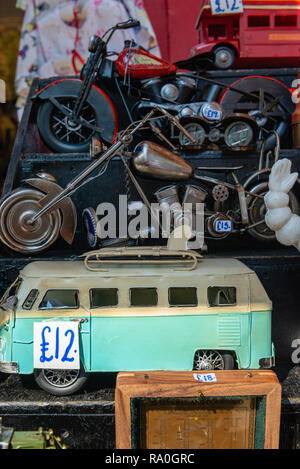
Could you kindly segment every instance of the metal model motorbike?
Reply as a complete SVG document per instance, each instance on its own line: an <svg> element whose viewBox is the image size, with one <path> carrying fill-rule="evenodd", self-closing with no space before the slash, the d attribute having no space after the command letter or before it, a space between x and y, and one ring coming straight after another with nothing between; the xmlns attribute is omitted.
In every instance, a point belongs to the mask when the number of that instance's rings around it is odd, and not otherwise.
<svg viewBox="0 0 300 469"><path fill-rule="evenodd" d="M103 150L115 142L119 131L127 128L129 124L144 117L152 109L159 106L178 118L181 123L195 138L195 143L191 144L184 133L170 121L152 122L152 130L170 149L201 150L217 148L242 151L255 149L264 137L264 130L276 130L282 138L287 131L294 107L289 90L279 81L266 77L246 77L230 85L211 79L198 71L209 67L211 60L209 54L201 58L190 59L172 64L151 54L131 41L125 41L124 48L115 60L111 60L112 53L107 53L107 45L116 30L138 27L139 23L133 19L123 23L117 24L100 37L92 35L89 46L90 55L82 71L80 78L61 78L49 84L34 96L37 107L37 126L42 139L51 150L58 153L79 152L88 152L92 138L98 138ZM275 145L274 136L270 135L268 143L269 148Z"/></svg>
<svg viewBox="0 0 300 469"><path fill-rule="evenodd" d="M40 173L39 177L26 180L27 184L32 187L16 188L0 202L0 241L14 251L26 254L35 254L48 248L61 236L67 243L72 244L77 223L77 212L70 196L83 185L104 173L110 160L117 154L122 155L130 144L135 133L146 128L151 131L152 120L167 119L175 124L192 143L196 143L194 137L185 130L176 118L163 109L154 108L142 120L132 124L124 131L118 134L116 142L107 150L103 154L101 148L98 153L93 155L94 161L68 184L65 190L57 184L54 177L48 174ZM150 210L150 204L132 173L130 172L133 181L144 203ZM99 173L93 174L99 168Z"/></svg>
<svg viewBox="0 0 300 469"><path fill-rule="evenodd" d="M199 167L193 168L184 160L178 169L174 163L172 172L172 155L151 142L144 142L139 145L132 161L136 172L145 177L150 177L154 179L171 180L182 183L194 179L201 183L197 185L191 184L183 185L174 183L163 187L155 192L155 197L161 205L166 204L170 206L183 206L183 204L191 204L194 208L198 202L204 204L204 239L210 239L221 240L234 233L247 233L261 242L274 241L276 237L274 231L270 230L265 221L266 208L264 198L268 190L268 179L270 171L269 164L269 154L265 166L263 165L264 153L264 146L262 149L258 169L249 176L242 182L238 174L244 166L236 166L232 167L226 166ZM297 198L291 190L289 196L289 205L293 213L299 213L299 206ZM278 160L279 150L277 146L275 153L274 162ZM224 174L226 179L220 179L215 174ZM202 173L208 173L208 176Z"/></svg>
<svg viewBox="0 0 300 469"><path fill-rule="evenodd" d="M60 236L70 244L72 244L77 223L77 212L70 196L82 186L103 175L111 159L116 155L120 156L137 191L147 208L151 213L151 204L127 163L125 156L131 157L131 167L141 175L149 177L173 182L195 180L213 184L212 197L215 203L205 215L209 215L208 225L210 234L215 233L216 237L235 230L242 225L242 230L246 230L260 239L273 239L274 235L265 235L264 228L262 235L256 227L264 225L264 205L263 194L268 190L266 182L257 185L256 177L269 173L269 168L260 169L248 179L244 185L240 184L235 173L238 168L214 168L214 170L230 171L235 180L235 184L223 182L197 173L205 168L194 169L183 159L173 152L152 142L145 142L138 145L134 153L127 151L135 133L146 127L151 128L151 122L166 118L178 126L193 143L193 138L172 115L163 109L154 108L140 121L129 126L127 130L119 134L117 141L106 152L97 154L94 161L63 188L59 186L51 176L33 178L26 181L29 186L16 189L3 199L0 204L0 241L11 250L26 254L36 254L50 247ZM204 189L200 187L194 199L202 202L206 199ZM225 208L229 199L229 192L234 193L234 202L230 204L230 208ZM291 201L295 200L295 196L290 196Z"/></svg>
<svg viewBox="0 0 300 469"><path fill-rule="evenodd" d="M221 240L234 233L242 234L247 233L261 242L275 241L276 237L274 231L270 230L265 221L266 210L264 197L268 191L268 178L270 171L270 152L265 156L265 145L262 146L259 162L258 169L242 181L238 173L244 166L226 166L198 167L194 168L176 155L150 141L139 143L132 158L132 165L135 171L143 177L155 180L164 180L173 181L172 184L159 188L154 195L161 208L171 215L171 229L178 225L183 218L184 204L188 204L192 211L190 221L192 232L196 229L197 204L203 204L204 226L204 240L212 239ZM105 241L98 237L96 228L100 218L92 207L84 209L83 216L87 233L88 241L91 247L105 243ZM299 213L299 206L298 201L294 193L289 191L289 206L294 213ZM279 151L279 135L275 134L277 145L274 156L274 162L278 161ZM224 179L219 179L215 174L225 175ZM191 184L191 179L194 179L201 184ZM153 227L148 227L146 235L151 232Z"/></svg>

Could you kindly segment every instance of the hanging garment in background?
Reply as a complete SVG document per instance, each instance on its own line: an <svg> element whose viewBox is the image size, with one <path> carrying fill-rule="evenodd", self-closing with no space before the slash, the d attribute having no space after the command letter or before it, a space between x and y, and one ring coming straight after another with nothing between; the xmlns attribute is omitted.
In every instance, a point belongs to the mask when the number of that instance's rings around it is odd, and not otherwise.
<svg viewBox="0 0 300 469"><path fill-rule="evenodd" d="M106 30L118 22L125 21L132 17L140 21L142 27L131 30L116 31L108 47L108 51L120 52L124 45L124 40L133 39L139 44L159 57L160 53L151 23L141 0L18 0L17 5L25 10L21 36L15 83L18 97L17 107L23 107L26 100L31 82L35 77L46 78L53 76L75 75L80 69L88 54L88 45L89 39L92 34L102 35ZM80 2L80 21L76 21L76 14L71 22L65 22L71 19L70 13Z"/></svg>

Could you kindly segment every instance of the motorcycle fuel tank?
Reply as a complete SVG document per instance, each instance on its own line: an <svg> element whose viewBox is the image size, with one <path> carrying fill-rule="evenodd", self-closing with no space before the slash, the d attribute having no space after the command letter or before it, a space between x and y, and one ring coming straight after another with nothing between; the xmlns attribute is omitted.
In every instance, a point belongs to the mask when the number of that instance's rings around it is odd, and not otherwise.
<svg viewBox="0 0 300 469"><path fill-rule="evenodd" d="M116 62L116 67L121 76L125 76L127 74L136 79L143 79L166 75L171 75L177 71L177 67L160 58L153 55L147 51L137 48L125 48L120 54Z"/></svg>
<svg viewBox="0 0 300 469"><path fill-rule="evenodd" d="M178 181L187 180L193 175L193 168L179 156L168 150L150 141L145 141L137 145L133 159L133 165L135 169L139 174L153 178Z"/></svg>

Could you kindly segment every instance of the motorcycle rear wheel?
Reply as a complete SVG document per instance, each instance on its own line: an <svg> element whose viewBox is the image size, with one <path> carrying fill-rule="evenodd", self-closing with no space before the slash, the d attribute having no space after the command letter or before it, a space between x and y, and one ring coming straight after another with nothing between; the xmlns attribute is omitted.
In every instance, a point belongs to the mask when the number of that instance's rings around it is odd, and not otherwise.
<svg viewBox="0 0 300 469"><path fill-rule="evenodd" d="M289 128L291 115L295 109L295 105L292 100L290 91L284 84L277 80L269 77L257 76L247 76L239 79L230 85L235 89L227 88L220 98L219 103L229 112L247 114L255 118L258 124L268 131L276 131L281 139L285 137ZM271 133L267 138L263 149L268 150L274 148L277 142L275 134ZM266 117L260 113L260 104L265 108L274 102L274 107L266 113ZM263 103L259 103L259 90L264 90L264 96ZM241 92L246 92L253 95L253 98L248 95L245 95ZM281 99L275 104L277 98ZM241 90L240 94L237 90Z"/></svg>
<svg viewBox="0 0 300 469"><path fill-rule="evenodd" d="M99 139L100 135L94 129L88 128L82 124L74 122L63 114L51 101L47 100L40 105L37 115L37 125L41 136L45 144L54 151L60 153L75 153L88 152L93 137ZM81 117L91 125L97 127L99 126L100 118L98 111L87 101L83 107L81 113ZM72 110L76 98L70 97L56 98L59 103L67 109Z"/></svg>
<svg viewBox="0 0 300 469"><path fill-rule="evenodd" d="M253 187L250 191L254 196L254 197L249 196L248 208L249 210L250 225L257 223L259 223L251 228L248 231L249 234L260 241L267 242L271 242L276 240L276 236L274 231L270 230L264 221L266 212L266 207L264 201L260 196L265 196L269 190L267 181L265 181L260 183ZM291 190L289 193L290 201L289 206L293 213L299 214L299 206L297 198ZM256 193L260 197L255 197Z"/></svg>

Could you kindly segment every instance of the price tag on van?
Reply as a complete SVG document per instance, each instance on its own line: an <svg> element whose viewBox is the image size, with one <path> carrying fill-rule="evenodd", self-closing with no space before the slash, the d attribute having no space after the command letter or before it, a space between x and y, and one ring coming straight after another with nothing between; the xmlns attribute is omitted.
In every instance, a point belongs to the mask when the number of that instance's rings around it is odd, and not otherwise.
<svg viewBox="0 0 300 469"><path fill-rule="evenodd" d="M79 327L78 322L70 321L46 321L42 322L34 322L34 368L53 369L80 369L79 344Z"/></svg>

